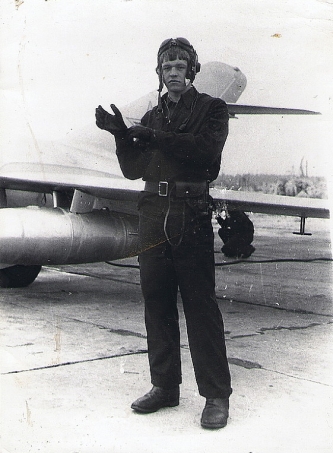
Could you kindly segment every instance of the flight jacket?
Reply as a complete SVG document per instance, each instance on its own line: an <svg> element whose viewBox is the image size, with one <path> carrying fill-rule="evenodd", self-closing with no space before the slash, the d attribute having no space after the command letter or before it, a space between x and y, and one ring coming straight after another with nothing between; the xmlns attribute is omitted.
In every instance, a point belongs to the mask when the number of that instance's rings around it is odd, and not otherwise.
<svg viewBox="0 0 333 453"><path fill-rule="evenodd" d="M184 93L176 104L170 100L167 93L162 96L162 112L159 111L157 106L145 114L141 121L141 125L154 129L150 142L132 141L127 138L115 140L117 147L116 151L121 169L125 177L129 179L136 179L141 178L145 181L155 182L162 181L174 182L179 181L213 181L218 175L221 163L221 155L228 133L228 125L229 117L226 103L222 100L197 91L193 86Z"/></svg>

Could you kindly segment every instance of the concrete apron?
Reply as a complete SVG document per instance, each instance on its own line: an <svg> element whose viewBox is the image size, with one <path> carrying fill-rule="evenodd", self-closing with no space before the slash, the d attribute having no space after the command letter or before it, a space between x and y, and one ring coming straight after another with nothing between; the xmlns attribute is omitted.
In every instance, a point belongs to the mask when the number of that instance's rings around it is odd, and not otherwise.
<svg viewBox="0 0 333 453"><path fill-rule="evenodd" d="M217 291L221 310L225 319L226 339L234 391L231 398L230 419L226 428L214 432L200 428L200 417L205 401L197 392L185 330L184 316L180 305L183 376L180 405L147 415L138 415L130 409L131 402L151 388L147 360L142 298L137 269L111 268L105 264L87 266L44 269L34 284L23 290L1 290L1 351L1 442L2 452L84 453L97 452L203 452L207 451L240 452L332 452L332 356L330 347L332 334L331 301L328 292L327 264L323 263L319 267L303 265L298 276L294 265L283 269L273 278L269 266L245 265L258 267L258 272L237 266L217 270ZM267 238L262 237L253 260L258 259L263 248L269 257L268 247L260 248ZM308 290L295 294L295 282L301 279ZM310 282L319 274L324 281L320 288ZM277 285L278 276L289 272L290 278ZM244 284L253 285L250 291L244 291ZM308 299L304 307L304 293ZM319 299L319 304L309 303ZM223 259L220 253L216 261Z"/></svg>

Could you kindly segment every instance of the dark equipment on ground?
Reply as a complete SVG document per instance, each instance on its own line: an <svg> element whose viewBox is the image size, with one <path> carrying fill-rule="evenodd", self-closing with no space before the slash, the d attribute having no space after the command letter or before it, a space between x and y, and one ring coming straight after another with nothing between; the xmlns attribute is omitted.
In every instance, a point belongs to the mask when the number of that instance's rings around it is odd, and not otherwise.
<svg viewBox="0 0 333 453"><path fill-rule="evenodd" d="M220 226L218 233L224 244L221 250L227 257L247 258L256 250L251 244L253 240L254 231L254 227L252 222L244 212L240 210L230 210L232 211L223 210L220 214L215 217Z"/></svg>

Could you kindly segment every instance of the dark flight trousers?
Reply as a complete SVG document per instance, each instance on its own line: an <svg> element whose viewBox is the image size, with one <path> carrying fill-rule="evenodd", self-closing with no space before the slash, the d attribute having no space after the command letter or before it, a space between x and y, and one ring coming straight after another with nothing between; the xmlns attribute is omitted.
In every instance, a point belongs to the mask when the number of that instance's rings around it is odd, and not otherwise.
<svg viewBox="0 0 333 453"><path fill-rule="evenodd" d="M168 234L172 239L172 246L167 242L164 230L164 223L167 207L163 208L159 199L160 206L156 207L151 202L139 204L140 220L139 234L141 246L144 251L139 254L141 285L145 303L145 320L147 332L148 353L152 384L164 388L171 388L179 385L182 381L181 366L179 321L177 305L178 288L182 299L186 322L189 345L196 379L200 395L206 398L228 398L232 392L230 375L226 353L223 319L216 301L215 288L214 238L210 215L199 216L183 201L173 201L167 224ZM181 243L177 245L180 231L184 231Z"/></svg>

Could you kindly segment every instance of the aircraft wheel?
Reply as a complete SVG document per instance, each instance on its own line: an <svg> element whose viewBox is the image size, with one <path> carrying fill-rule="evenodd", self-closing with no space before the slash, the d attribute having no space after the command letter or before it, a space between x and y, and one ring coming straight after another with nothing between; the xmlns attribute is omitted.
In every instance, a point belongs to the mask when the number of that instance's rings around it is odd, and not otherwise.
<svg viewBox="0 0 333 453"><path fill-rule="evenodd" d="M21 265L16 265L6 268L0 270L0 288L20 288L25 287L31 284L35 280L38 275L40 271L42 266L38 265L31 265L27 266Z"/></svg>

